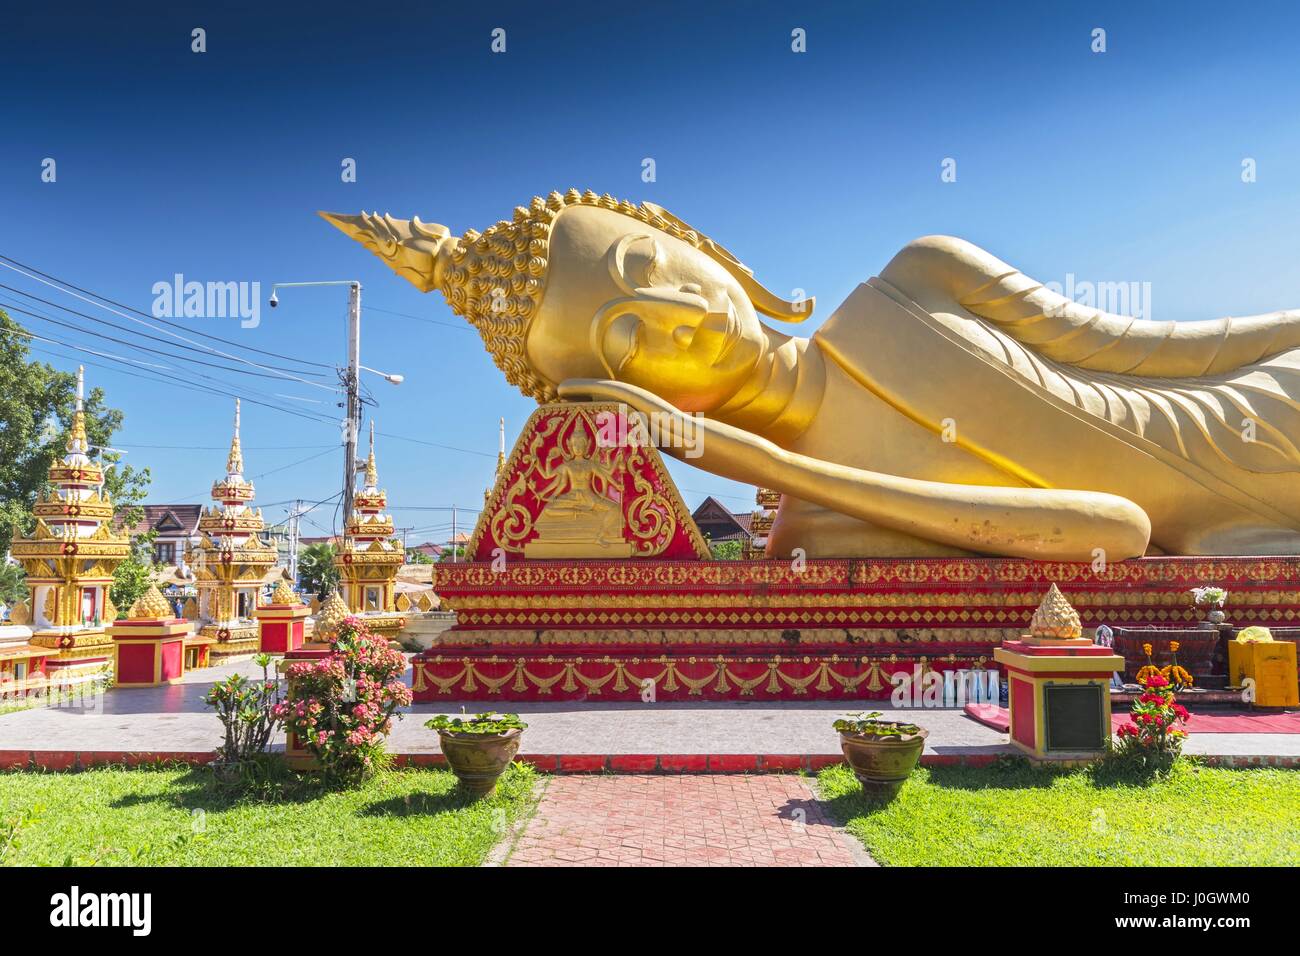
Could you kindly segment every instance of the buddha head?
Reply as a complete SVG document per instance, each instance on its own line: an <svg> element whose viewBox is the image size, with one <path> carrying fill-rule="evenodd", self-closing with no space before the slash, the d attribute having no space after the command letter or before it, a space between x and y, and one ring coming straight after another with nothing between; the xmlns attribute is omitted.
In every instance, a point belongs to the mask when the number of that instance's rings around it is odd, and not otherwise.
<svg viewBox="0 0 1300 956"><path fill-rule="evenodd" d="M320 214L385 260L390 267L422 291L441 290L452 309L474 325L507 380L540 402L554 400L558 384L573 378L611 378L648 389L687 412L708 412L725 403L749 377L767 348L768 334L757 314L798 322L812 314L813 300L785 301L764 288L733 255L661 207L572 190L537 198L482 233L472 230L454 238L445 227L385 216Z"/></svg>

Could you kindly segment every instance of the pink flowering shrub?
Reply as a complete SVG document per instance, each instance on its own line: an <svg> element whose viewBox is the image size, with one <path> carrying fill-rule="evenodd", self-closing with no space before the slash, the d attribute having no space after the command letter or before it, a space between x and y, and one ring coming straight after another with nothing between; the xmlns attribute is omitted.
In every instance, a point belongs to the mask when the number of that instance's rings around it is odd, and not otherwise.
<svg viewBox="0 0 1300 956"><path fill-rule="evenodd" d="M403 654L390 648L386 639L372 634L362 620L350 616L341 624L328 657L317 661L294 663L288 668L289 692L278 713L286 725L317 760L326 779L337 785L355 786L377 770L394 715L412 700L411 690L401 679L407 663Z"/></svg>

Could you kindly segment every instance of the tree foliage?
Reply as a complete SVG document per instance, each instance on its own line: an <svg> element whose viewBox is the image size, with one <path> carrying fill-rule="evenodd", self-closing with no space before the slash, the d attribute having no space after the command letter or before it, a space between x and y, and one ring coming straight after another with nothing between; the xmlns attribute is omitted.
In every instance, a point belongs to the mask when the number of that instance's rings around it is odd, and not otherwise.
<svg viewBox="0 0 1300 956"><path fill-rule="evenodd" d="M28 534L33 528L32 506L46 485L49 466L65 453L65 442L74 417L76 383L75 373L60 371L46 363L33 360L22 328L0 309L0 539L5 549L15 533ZM121 464L119 454L106 452L101 456L105 471L105 489L119 508L118 523L128 526L140 521L140 505L147 492L150 478L149 469ZM85 401L87 435L92 446L108 446L124 421L122 411L107 406L102 388L90 388Z"/></svg>
<svg viewBox="0 0 1300 956"><path fill-rule="evenodd" d="M110 593L114 605L123 617L133 604L149 587L153 565L153 541L156 536L155 532L152 531L132 537L130 555L115 567Z"/></svg>
<svg viewBox="0 0 1300 956"><path fill-rule="evenodd" d="M708 546L713 560L739 560L743 558L743 543L738 540L729 540L714 542L710 540Z"/></svg>
<svg viewBox="0 0 1300 956"><path fill-rule="evenodd" d="M319 598L324 599L339 583L339 572L334 563L335 551L329 543L319 542L304 547L298 558L299 585L302 590L315 592Z"/></svg>

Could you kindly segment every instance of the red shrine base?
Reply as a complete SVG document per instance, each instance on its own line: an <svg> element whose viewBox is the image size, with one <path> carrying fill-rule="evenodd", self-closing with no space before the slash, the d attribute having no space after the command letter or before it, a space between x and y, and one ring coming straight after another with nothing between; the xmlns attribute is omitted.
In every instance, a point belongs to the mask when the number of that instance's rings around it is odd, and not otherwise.
<svg viewBox="0 0 1300 956"><path fill-rule="evenodd" d="M490 563L440 564L433 567L435 591L457 612L458 623L412 661L415 700L609 700L658 699L763 700L784 699L868 700L889 698L894 674L997 670L992 649L1022 634L1051 583L1057 583L1090 628L1099 624L1186 627L1198 620L1188 592L1194 585L1217 584L1229 590L1228 617L1236 624L1300 624L1300 558L1146 558L1093 569L1091 565L988 558L813 560L798 568L785 561L517 560L495 571Z"/></svg>

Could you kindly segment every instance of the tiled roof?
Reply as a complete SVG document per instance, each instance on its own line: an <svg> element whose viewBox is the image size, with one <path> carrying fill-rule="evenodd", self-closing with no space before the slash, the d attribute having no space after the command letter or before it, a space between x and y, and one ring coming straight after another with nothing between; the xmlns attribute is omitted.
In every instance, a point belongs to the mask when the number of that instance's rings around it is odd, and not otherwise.
<svg viewBox="0 0 1300 956"><path fill-rule="evenodd" d="M191 536L197 534L197 528L202 508L201 504L143 504L143 518L128 531L133 534L140 534L153 530L158 530L160 534L171 536L178 535Z"/></svg>

